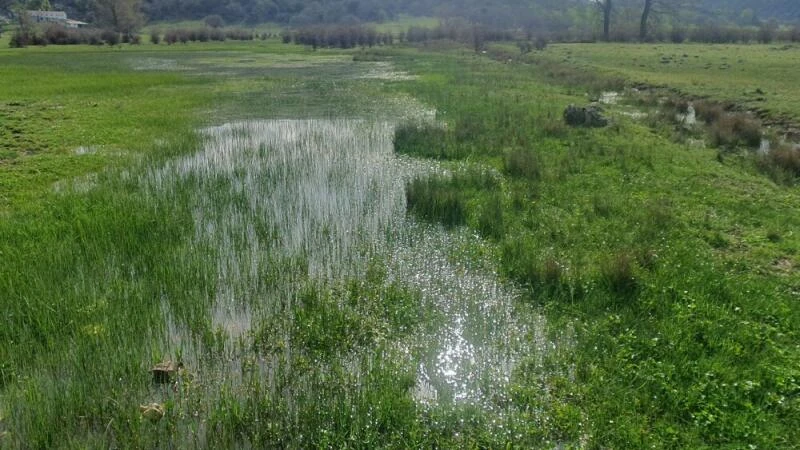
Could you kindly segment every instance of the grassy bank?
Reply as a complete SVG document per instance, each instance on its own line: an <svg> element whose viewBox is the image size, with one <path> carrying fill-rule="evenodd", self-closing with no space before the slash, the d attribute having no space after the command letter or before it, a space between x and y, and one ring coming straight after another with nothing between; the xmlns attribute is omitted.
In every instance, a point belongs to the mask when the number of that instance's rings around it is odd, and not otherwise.
<svg viewBox="0 0 800 450"><path fill-rule="evenodd" d="M779 43L767 45L635 44L565 44L553 45L536 57L542 60L560 63L582 71L597 72L603 76L620 77L632 83L642 83L673 88L692 96L709 97L722 102L729 102L754 110L763 111L777 118L785 118L795 122L800 115L800 95L795 88L794 75L797 65L800 61L800 46Z"/></svg>
<svg viewBox="0 0 800 450"><path fill-rule="evenodd" d="M452 211L424 217L451 223L454 215L497 243L506 276L529 288L529 301L546 306L550 319L565 327L575 326L578 350L544 369L533 364L518 371L515 401L524 409L546 408L553 438L613 448L752 446L791 447L798 444L791 431L798 425L797 276L800 216L792 206L798 202L798 190L780 186L738 164L721 164L715 150L676 144L652 132L649 126L625 115L620 107L607 107L614 118L610 127L598 130L570 129L561 124L561 111L571 102L579 104L586 101L579 86L554 84L551 78L534 66L495 63L476 57L444 54L396 58L397 63L423 78L406 89L437 107L448 134L430 146L432 155L455 155L463 161L499 169L507 181L487 190L466 189L462 180L429 193L434 203ZM579 54L610 67L621 57L602 58L611 46L556 46L551 54ZM788 65L783 74L766 79L751 65L750 76L788 94ZM695 92L724 98L737 90L728 83L707 81L707 90ZM409 139L406 132L397 142L398 151L424 155L415 139ZM744 51L756 56L756 48L727 49L726 60ZM675 77L678 89L692 85L689 75ZM788 113L794 111L778 95L772 104ZM544 370L544 386L533 382L538 371ZM543 403L538 393L544 388L553 397ZM694 51L720 52L720 49L693 47ZM416 205L422 188L415 183ZM435 203L446 191L449 201ZM684 47L668 47L671 55Z"/></svg>

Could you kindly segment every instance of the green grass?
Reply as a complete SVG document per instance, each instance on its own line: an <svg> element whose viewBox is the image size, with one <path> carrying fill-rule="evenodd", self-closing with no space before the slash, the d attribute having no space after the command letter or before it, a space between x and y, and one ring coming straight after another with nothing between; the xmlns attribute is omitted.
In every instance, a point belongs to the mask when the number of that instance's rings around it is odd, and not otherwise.
<svg viewBox="0 0 800 450"><path fill-rule="evenodd" d="M361 80L377 63L352 61L353 52L319 51L269 42L0 50L0 300L7 319L0 331L0 448L289 447L552 448L559 445L617 448L791 448L800 445L794 432L800 426L797 279L800 219L798 189L779 185L733 156L674 142L660 129L622 115L627 105L608 106L613 125L599 130L564 127L561 114L567 104L585 102L586 85L560 85L540 66L497 62L461 49L436 52L407 48L379 49L372 56L419 77L411 81ZM498 333L525 351L506 384L479 379L487 396L474 403L456 401L453 387L432 405L412 396L421 368L437 364L437 337L462 305L465 336L478 349ZM418 279L446 282L448 268L463 291L480 291L480 281L497 272L520 291L512 310L486 303L438 304ZM184 359L189 369L174 388L154 385L148 367L164 358ZM437 124L431 128L400 128L392 158L392 136L381 121L406 122L435 107ZM378 206L386 204L451 229L408 224ZM263 118L295 120L251 124L202 134L197 127ZM163 402L167 415L156 423L140 417L139 404ZM409 251L439 253L408 260L397 250L413 244ZM548 327L540 329L531 310L544 312ZM387 170L386 161L417 169ZM730 47L729 56L758 47ZM501 288L489 291L493 300L504 295ZM716 88L722 100L733 88Z"/></svg>
<svg viewBox="0 0 800 450"><path fill-rule="evenodd" d="M632 83L644 83L676 89L693 96L708 96L720 101L729 101L750 109L767 111L775 118L783 117L796 120L800 115L800 95L795 87L795 72L800 56L800 46L779 44L765 45L641 44L566 44L552 45L537 58L574 67L579 70L597 72L609 76L621 77Z"/></svg>
<svg viewBox="0 0 800 450"><path fill-rule="evenodd" d="M799 355L793 343L797 337L796 268L800 242L792 231L800 225L800 217L791 205L798 201L798 190L779 186L746 165L719 162L713 149L701 150L674 143L640 123L617 114L611 127L595 131L554 126L566 104L586 102L579 85L554 85L550 75L534 66L494 63L482 59L441 54L434 57L395 58L407 70L423 73L421 83L409 83L406 89L436 106L454 139L438 141L473 150L465 157L473 164L502 168L512 177L501 185L503 233L498 243L505 274L529 289L530 300L545 307L552 322L576 329L576 350L568 356L552 359L542 368L533 364L517 373L516 403L523 408L548 410L547 436L552 439L615 448L671 447L694 448L729 446L793 447L798 444L792 431L800 419L800 405L796 403ZM620 56L601 58L612 46L557 46L550 56L569 52L611 66ZM488 199L479 193L463 190L448 194L460 198L464 217L478 217ZM739 80L724 78L698 94L725 96ZM789 96L787 63L782 76L759 78L759 85L782 86ZM553 396L542 399L536 380L543 377ZM757 49L740 47L726 50L729 58L746 51L755 56ZM723 49L694 47L694 53L705 50L721 56ZM678 75L673 86L683 89L686 79ZM612 75L630 75L622 63L623 70L607 70ZM666 47L670 53L683 52L685 47ZM506 149L507 158L498 162L498 154Z"/></svg>

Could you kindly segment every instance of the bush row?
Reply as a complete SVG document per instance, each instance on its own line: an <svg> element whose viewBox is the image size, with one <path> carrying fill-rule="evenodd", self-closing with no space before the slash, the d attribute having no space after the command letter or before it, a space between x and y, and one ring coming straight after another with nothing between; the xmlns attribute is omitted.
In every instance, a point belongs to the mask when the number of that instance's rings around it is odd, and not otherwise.
<svg viewBox="0 0 800 450"><path fill-rule="evenodd" d="M399 35L400 40L414 43L441 40L450 40L480 47L487 41L516 41L522 43L521 49L524 54L533 48L544 49L548 42L594 42L602 39L598 34L569 30L539 33L529 30L524 32L489 28L484 26L462 23L454 21L450 23L443 23L434 28L410 27L406 32ZM665 42L682 43L688 41L699 43L721 44L726 43L771 43L776 41L791 42L800 42L800 25L789 28L780 28L773 24L765 24L760 27L743 27L716 25L708 25L700 27L684 27L660 28L651 31L645 41L650 42ZM608 39L615 42L640 42L639 29L620 27L612 30Z"/></svg>
<svg viewBox="0 0 800 450"><path fill-rule="evenodd" d="M444 22L434 28L415 27L413 26L408 29L405 34L401 34L401 40L414 43L438 40L450 40L467 44L472 46L477 50L482 49L485 43L491 41L515 41L518 37L513 31L509 30L490 28L485 26L466 23L458 21Z"/></svg>
<svg viewBox="0 0 800 450"><path fill-rule="evenodd" d="M395 37L392 33L379 33L373 28L361 26L314 26L291 31L285 31L282 36L284 43L291 43L327 48L337 48L372 47L376 45L390 45L394 43ZM484 43L490 41L513 41L516 37L515 32L509 30L495 29L459 21L447 21L433 28L411 26L405 33L401 32L397 37L400 41L416 43L441 40L449 40L474 46L476 50L483 48ZM544 48L547 42L540 39L536 41L536 48Z"/></svg>
<svg viewBox="0 0 800 450"><path fill-rule="evenodd" d="M395 41L392 33L378 33L374 28L359 26L314 26L292 31L283 32L282 39L284 43L292 43L311 46L315 49L319 47L326 48L338 48L347 49L357 47L372 47L378 45L390 45Z"/></svg>
<svg viewBox="0 0 800 450"><path fill-rule="evenodd" d="M76 45L80 44L97 45L116 45L120 43L140 44L140 36L133 34L122 34L111 30L91 29L74 29L55 24L51 24L43 28L23 27L19 28L11 35L10 46L18 48L33 45L43 46L48 45Z"/></svg>
<svg viewBox="0 0 800 450"><path fill-rule="evenodd" d="M168 44L195 42L224 41L228 40L247 41L255 39L256 35L251 31L240 29L225 29L206 27L198 27L200 28L183 29L185 28L167 30L163 35L163 41ZM153 31L151 34L151 42L157 44L162 41L162 37L159 31Z"/></svg>

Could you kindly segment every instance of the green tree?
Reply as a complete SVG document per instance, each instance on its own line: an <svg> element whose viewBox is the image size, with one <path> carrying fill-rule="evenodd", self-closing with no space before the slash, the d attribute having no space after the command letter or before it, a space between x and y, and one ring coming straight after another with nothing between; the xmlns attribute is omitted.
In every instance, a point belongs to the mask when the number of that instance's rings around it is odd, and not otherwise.
<svg viewBox="0 0 800 450"><path fill-rule="evenodd" d="M53 10L49 0L31 0L26 3L26 9L30 10L41 11L48 11Z"/></svg>

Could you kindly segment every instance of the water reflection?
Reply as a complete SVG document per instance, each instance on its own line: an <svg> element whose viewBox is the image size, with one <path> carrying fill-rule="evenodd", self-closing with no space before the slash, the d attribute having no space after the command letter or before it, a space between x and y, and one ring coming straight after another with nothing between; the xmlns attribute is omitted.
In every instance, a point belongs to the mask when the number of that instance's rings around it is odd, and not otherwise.
<svg viewBox="0 0 800 450"><path fill-rule="evenodd" d="M256 323L272 323L276 329L290 329L292 317L287 316L302 295L302 278L333 284L346 279L363 279L371 261L387 261L387 281L421 291L423 301L435 305L441 320L396 345L421 351L390 353L405 360L398 362L416 369L415 399L423 403L468 402L490 408L505 397L505 387L519 358L542 351L544 320L533 311L519 309L516 290L499 280L485 252L470 251L486 244L466 230L447 231L440 227L421 224L405 215L405 182L423 172L443 171L436 165L394 156L392 146L394 123L362 120L271 120L233 123L204 130L205 143L201 151L150 172L144 182L154 190L171 196L190 191L195 231L190 247L212 249L216 259L217 291L208 302L207 315L213 329L226 339L228 360L218 372L204 375L227 383L246 375L261 377L281 395L306 389L315 379L293 376L299 354L288 334L276 337L279 350L253 360L232 351L233 345L249 338ZM165 308L171 344L199 359L203 350L170 308ZM364 369L357 363L364 359L354 355L347 365L357 379Z"/></svg>

